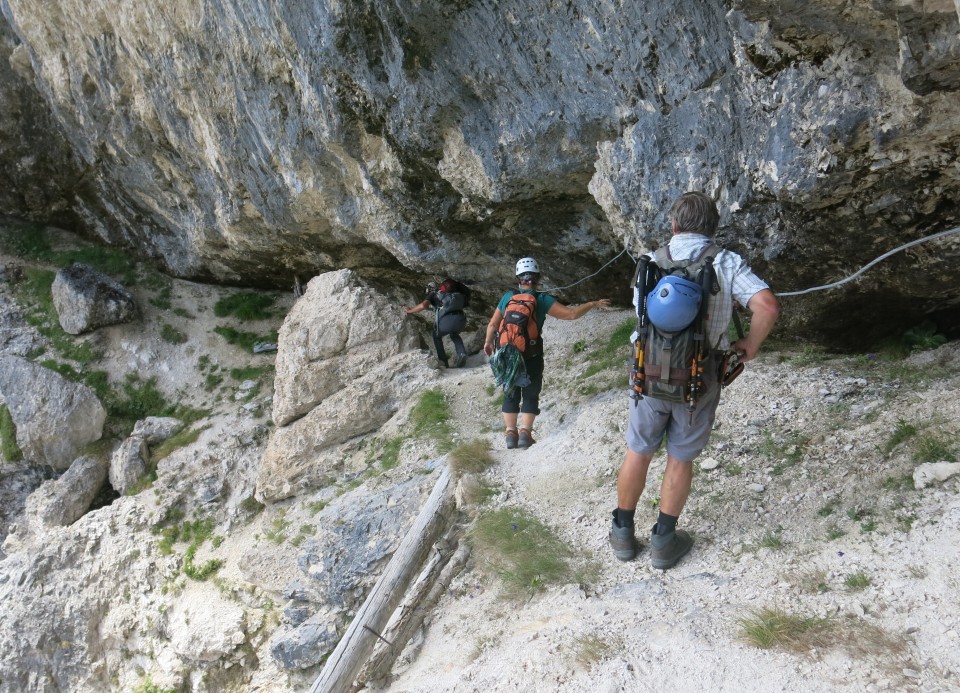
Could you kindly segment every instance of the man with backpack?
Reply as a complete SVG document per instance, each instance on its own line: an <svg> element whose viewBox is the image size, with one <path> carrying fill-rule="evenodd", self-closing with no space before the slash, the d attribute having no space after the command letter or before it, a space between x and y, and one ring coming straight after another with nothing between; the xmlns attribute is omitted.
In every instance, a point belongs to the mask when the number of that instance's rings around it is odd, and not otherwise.
<svg viewBox="0 0 960 693"><path fill-rule="evenodd" d="M487 325L484 348L485 353L495 359L511 353L517 358L526 376L518 387L505 386L502 408L507 449L528 448L536 442L532 435L534 421L539 412L539 400L542 384L544 366L541 333L547 315L564 320L576 320L597 306L607 307L610 303L609 299L602 299L571 307L561 304L552 295L535 290L540 278L539 266L533 257L524 257L517 261L515 271L519 290L505 292Z"/></svg>
<svg viewBox="0 0 960 693"><path fill-rule="evenodd" d="M641 259L635 290L638 317L637 344L633 378L634 398L630 406L626 453L617 481L617 508L613 512L609 541L616 557L624 562L633 559L640 548L634 534L634 513L645 486L649 464L666 437L667 460L661 487L658 518L651 531L651 564L656 569L670 569L691 549L693 541L688 533L675 527L690 492L694 460L708 443L719 401L725 353L741 363L754 359L778 318L779 308L775 295L739 255L712 245L720 217L713 199L699 192L687 192L675 201L669 213L673 234L667 247ZM734 311L734 301L751 311L750 331L729 349L726 332ZM687 362L677 362L679 352L685 353Z"/></svg>
<svg viewBox="0 0 960 693"><path fill-rule="evenodd" d="M443 342L443 337L449 336L456 351L455 367L460 368L466 363L467 353L460 333L466 326L466 316L464 309L469 303L470 290L462 283L450 278L445 278L439 285L435 282L429 282L426 287L424 300L415 306L403 308L407 315L418 313L430 307L435 308L435 318L432 336L438 359L444 368L450 368Z"/></svg>

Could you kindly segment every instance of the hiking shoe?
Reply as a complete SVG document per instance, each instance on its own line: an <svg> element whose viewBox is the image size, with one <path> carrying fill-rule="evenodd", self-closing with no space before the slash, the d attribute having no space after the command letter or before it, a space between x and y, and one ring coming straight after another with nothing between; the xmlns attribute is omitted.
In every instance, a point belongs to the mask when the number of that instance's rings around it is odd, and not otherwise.
<svg viewBox="0 0 960 693"><path fill-rule="evenodd" d="M514 429L508 429L505 434L506 448L509 449L516 449L518 442L518 432Z"/></svg>
<svg viewBox="0 0 960 693"><path fill-rule="evenodd" d="M463 367L467 359L467 353L462 353L457 355L455 363L455 368L459 368Z"/></svg>
<svg viewBox="0 0 960 693"><path fill-rule="evenodd" d="M636 556L638 549L638 543L635 536L633 527L620 527L616 521L615 515L611 522L611 528L608 536L610 545L617 559L624 561L630 561Z"/></svg>
<svg viewBox="0 0 960 693"><path fill-rule="evenodd" d="M528 448L536 442L533 438L531 432L527 429L521 428L519 432L518 443L518 448L524 449Z"/></svg>
<svg viewBox="0 0 960 693"><path fill-rule="evenodd" d="M653 568L664 570L672 567L685 555L689 552L693 544L693 538L685 530L676 530L662 535L656 534L655 529L651 536L650 544L651 554L651 563Z"/></svg>

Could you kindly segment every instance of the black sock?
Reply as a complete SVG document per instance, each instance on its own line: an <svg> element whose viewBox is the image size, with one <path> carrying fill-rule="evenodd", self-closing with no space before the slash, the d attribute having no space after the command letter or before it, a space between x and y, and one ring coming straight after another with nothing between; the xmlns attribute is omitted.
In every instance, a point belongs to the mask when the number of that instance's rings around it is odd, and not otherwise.
<svg viewBox="0 0 960 693"><path fill-rule="evenodd" d="M615 520L618 526L622 528L630 527L634 527L634 520L635 510L625 510L618 507L614 514Z"/></svg>
<svg viewBox="0 0 960 693"><path fill-rule="evenodd" d="M655 533L659 535L667 534L674 531L679 517L666 514L661 511L660 510L655 528Z"/></svg>

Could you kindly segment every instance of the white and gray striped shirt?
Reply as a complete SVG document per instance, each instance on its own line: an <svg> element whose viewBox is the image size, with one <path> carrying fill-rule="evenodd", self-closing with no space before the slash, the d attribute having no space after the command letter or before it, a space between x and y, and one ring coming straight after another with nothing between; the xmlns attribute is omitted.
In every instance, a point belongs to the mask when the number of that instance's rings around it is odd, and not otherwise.
<svg viewBox="0 0 960 693"><path fill-rule="evenodd" d="M744 259L733 251L721 250L713 261L721 292L710 298L710 313L708 314L707 331L711 348L725 350L730 346L727 336L727 330L732 314L734 301L745 307L754 294L770 287L754 273ZM670 256L675 260L686 260L696 258L707 244L711 243L712 239L703 235L692 233L673 234L669 243ZM637 298L635 290L634 305L636 306Z"/></svg>

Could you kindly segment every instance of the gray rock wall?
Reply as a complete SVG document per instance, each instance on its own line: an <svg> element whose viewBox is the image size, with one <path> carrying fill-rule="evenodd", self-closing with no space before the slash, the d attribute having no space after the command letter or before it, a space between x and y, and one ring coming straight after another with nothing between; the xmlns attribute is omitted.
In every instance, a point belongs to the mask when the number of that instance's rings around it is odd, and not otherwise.
<svg viewBox="0 0 960 693"><path fill-rule="evenodd" d="M626 247L634 255L663 241L668 203L685 189L702 188L718 198L725 241L748 255L779 292L832 282L900 243L957 224L959 115L955 3L881 0L869 3L680 0L674 3L382 2L233 5L220 2L110 5L99 1L6 0L2 12L16 35L18 64L33 67L36 86L85 171L85 189L70 204L90 230L161 258L176 274L279 285L345 266L379 282L415 285L425 273L450 272L477 283L480 305L491 300L510 282L513 260L526 253L539 257L550 286L565 286L594 272ZM791 300L781 328L838 342L850 331L865 340L888 315L940 317L946 327L958 324L950 297L958 285L947 274L960 255L957 243L942 243L926 251L896 257L845 292ZM604 294L625 299L631 261L625 257L563 295L568 302ZM850 326L849 315L862 316L863 326Z"/></svg>

